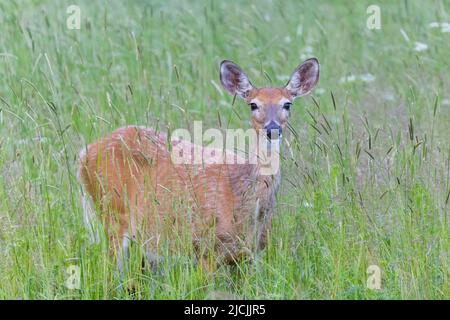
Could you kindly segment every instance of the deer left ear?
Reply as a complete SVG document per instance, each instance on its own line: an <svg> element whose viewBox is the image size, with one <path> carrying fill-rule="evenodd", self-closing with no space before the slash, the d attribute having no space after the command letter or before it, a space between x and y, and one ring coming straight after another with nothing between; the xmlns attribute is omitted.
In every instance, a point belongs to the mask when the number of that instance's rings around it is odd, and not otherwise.
<svg viewBox="0 0 450 320"><path fill-rule="evenodd" d="M297 67L293 73L289 81L285 87L291 95L293 99L297 97L306 95L314 88L318 81L319 77L319 61L315 58L310 58Z"/></svg>

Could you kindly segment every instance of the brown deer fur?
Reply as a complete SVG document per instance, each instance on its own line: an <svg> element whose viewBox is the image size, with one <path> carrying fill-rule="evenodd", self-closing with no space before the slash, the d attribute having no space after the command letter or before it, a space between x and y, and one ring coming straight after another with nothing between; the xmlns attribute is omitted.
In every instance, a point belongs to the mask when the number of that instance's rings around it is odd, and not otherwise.
<svg viewBox="0 0 450 320"><path fill-rule="evenodd" d="M110 239L111 251L121 251L126 237L145 243L148 250L157 253L161 241L167 241L176 236L180 228L189 232L198 257L203 264L207 261L208 254L214 251L218 260L230 263L250 253L265 248L274 211L275 197L280 181L280 171L270 175L262 175L259 161L253 162L246 160L244 164L177 164L172 161L169 149L183 143L188 148L194 148L192 142L174 139L168 147L168 137L163 133L137 126L129 126L115 130L112 134L89 145L81 151L79 174L86 196L90 198L98 209L100 217ZM252 105L251 122L254 129L261 132L270 125L275 126L281 131L285 126L290 113L290 104L296 97L309 93L317 82L319 75L319 64L315 58L306 61L296 69L287 85L282 88L255 88L240 68L230 61L222 62L220 70L222 86L232 94L239 95ZM203 146L202 151L205 156L211 153L211 149ZM234 151L226 151L227 159L235 157Z"/></svg>

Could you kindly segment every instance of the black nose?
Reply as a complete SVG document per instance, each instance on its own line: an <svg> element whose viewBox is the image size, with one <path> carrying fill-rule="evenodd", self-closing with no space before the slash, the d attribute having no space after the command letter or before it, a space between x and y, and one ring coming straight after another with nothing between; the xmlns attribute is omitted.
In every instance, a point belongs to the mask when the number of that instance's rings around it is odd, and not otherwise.
<svg viewBox="0 0 450 320"><path fill-rule="evenodd" d="M282 129L279 125L272 121L263 129L265 129L267 133L267 136L270 140L275 139L273 140L278 139L280 138L282 133Z"/></svg>

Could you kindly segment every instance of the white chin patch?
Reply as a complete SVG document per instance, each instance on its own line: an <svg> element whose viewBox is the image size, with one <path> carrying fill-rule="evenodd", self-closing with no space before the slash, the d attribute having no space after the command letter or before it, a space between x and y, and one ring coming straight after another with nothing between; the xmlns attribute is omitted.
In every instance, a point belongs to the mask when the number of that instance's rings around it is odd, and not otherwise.
<svg viewBox="0 0 450 320"><path fill-rule="evenodd" d="M282 134L280 134L280 136L275 139L268 139L266 136L266 139L269 144L273 143L277 143L281 144L282 142Z"/></svg>

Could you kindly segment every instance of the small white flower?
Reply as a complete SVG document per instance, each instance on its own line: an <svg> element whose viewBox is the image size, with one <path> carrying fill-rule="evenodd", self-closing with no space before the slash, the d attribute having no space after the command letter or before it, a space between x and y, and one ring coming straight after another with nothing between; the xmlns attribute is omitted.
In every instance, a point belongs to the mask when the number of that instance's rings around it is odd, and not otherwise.
<svg viewBox="0 0 450 320"><path fill-rule="evenodd" d="M430 24L429 22L429 27L432 28L437 28L441 25L437 22L431 22Z"/></svg>
<svg viewBox="0 0 450 320"><path fill-rule="evenodd" d="M375 81L376 77L373 75L369 73L364 73L366 74L356 75L350 74L350 75L342 77L340 80L340 83L346 83L353 82L358 80L366 83Z"/></svg>
<svg viewBox="0 0 450 320"><path fill-rule="evenodd" d="M310 46L306 46L304 49L306 53L312 53L313 52L313 48Z"/></svg>
<svg viewBox="0 0 450 320"><path fill-rule="evenodd" d="M340 83L344 83L353 82L356 80L356 76L354 75L349 75L344 77L343 76L340 80Z"/></svg>
<svg viewBox="0 0 450 320"><path fill-rule="evenodd" d="M373 82L375 80L375 76L369 73L368 73L361 75L360 78L363 82Z"/></svg>
<svg viewBox="0 0 450 320"><path fill-rule="evenodd" d="M276 78L278 81L287 81L289 80L289 76L287 75L277 75Z"/></svg>
<svg viewBox="0 0 450 320"><path fill-rule="evenodd" d="M284 39L285 42L287 43L291 43L291 41L292 41L290 36L286 36Z"/></svg>
<svg viewBox="0 0 450 320"><path fill-rule="evenodd" d="M449 33L450 31L450 23L444 22L445 23L441 23L441 32L445 33Z"/></svg>
<svg viewBox="0 0 450 320"><path fill-rule="evenodd" d="M393 101L394 99L394 95L391 93L387 93L383 95L383 98L387 101Z"/></svg>
<svg viewBox="0 0 450 320"><path fill-rule="evenodd" d="M449 33L450 31L450 23L445 22L441 23L437 22L431 22L429 25L430 28L439 28L440 26L440 31L444 33Z"/></svg>
<svg viewBox="0 0 450 320"><path fill-rule="evenodd" d="M303 32L303 28L302 25L299 25L296 30L296 32L297 36L301 36Z"/></svg>
<svg viewBox="0 0 450 320"><path fill-rule="evenodd" d="M445 99L443 100L442 100L441 104L444 106L449 106L450 104L450 99Z"/></svg>
<svg viewBox="0 0 450 320"><path fill-rule="evenodd" d="M420 52L424 51L428 49L428 45L424 43L419 42L415 42L415 51Z"/></svg>
<svg viewBox="0 0 450 320"><path fill-rule="evenodd" d="M229 101L221 100L219 100L219 104L222 106L226 107L230 107L230 105Z"/></svg>
<svg viewBox="0 0 450 320"><path fill-rule="evenodd" d="M311 57L310 56L309 54L302 53L300 56L300 60L305 60Z"/></svg>
<svg viewBox="0 0 450 320"><path fill-rule="evenodd" d="M314 93L317 95L323 95L325 93L325 89L321 88L318 88L314 90Z"/></svg>
<svg viewBox="0 0 450 320"><path fill-rule="evenodd" d="M314 206L312 204L306 201L304 201L303 204L304 207L307 208L311 208Z"/></svg>

